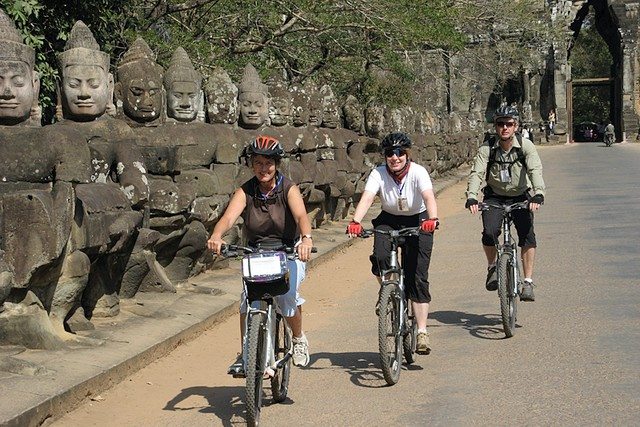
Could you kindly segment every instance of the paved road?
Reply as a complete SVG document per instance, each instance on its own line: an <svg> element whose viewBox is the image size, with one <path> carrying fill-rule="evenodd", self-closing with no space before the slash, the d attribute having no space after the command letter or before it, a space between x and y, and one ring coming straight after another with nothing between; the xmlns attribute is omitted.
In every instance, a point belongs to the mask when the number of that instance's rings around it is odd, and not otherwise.
<svg viewBox="0 0 640 427"><path fill-rule="evenodd" d="M330 425L372 426L383 425L550 425L637 425L640 414L640 223L640 145L626 144L604 149L601 143L541 148L548 191L547 202L535 221L540 244L536 275L536 302L519 306L519 327L512 339L503 339L497 296L484 290L484 262L480 247L480 220L459 209L446 217L437 236L431 270L433 300L429 324L435 351L403 370L398 385L386 388L378 367L374 308L376 292L367 268L370 241L362 241L314 271L306 282L305 326L312 343L313 356L310 366L293 372L290 399L281 405L270 405L263 409L264 426ZM243 425L243 383L223 375L237 348L237 317L233 317L138 373L53 425ZM443 196L460 206L464 201L459 185Z"/></svg>

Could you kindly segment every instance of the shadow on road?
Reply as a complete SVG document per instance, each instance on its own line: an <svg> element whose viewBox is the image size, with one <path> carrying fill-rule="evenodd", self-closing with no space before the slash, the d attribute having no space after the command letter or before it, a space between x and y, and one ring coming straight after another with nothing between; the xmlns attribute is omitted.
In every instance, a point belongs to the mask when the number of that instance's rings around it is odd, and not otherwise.
<svg viewBox="0 0 640 427"><path fill-rule="evenodd" d="M176 411L188 411L197 410L202 413L214 413L220 420L223 426L229 427L238 424L238 419L245 419L245 404L244 400L245 390L244 386L240 387L231 387L227 386L215 387L198 386L184 389L166 404L163 410ZM195 406L181 405L180 403L188 400L194 396L200 396L206 399L209 404L206 406ZM263 406L268 406L272 404L268 390L268 380L265 380L265 395L263 402ZM288 397L283 403L288 404L293 403Z"/></svg>
<svg viewBox="0 0 640 427"><path fill-rule="evenodd" d="M429 314L429 318L437 321L445 325L451 325L460 326L469 332L472 336L483 339L493 340L504 339L504 333L500 316L495 314L476 314L457 311L436 311Z"/></svg>
<svg viewBox="0 0 640 427"><path fill-rule="evenodd" d="M325 352L312 354L309 365L305 369L318 369L316 370L339 368L344 370L351 376L350 380L355 385L367 388L376 388L387 387L379 363L379 354L371 352L358 352L332 353ZM406 365L404 363L402 369L407 371L422 370L423 368L416 364ZM317 366L321 360L329 360L330 367L321 366Z"/></svg>

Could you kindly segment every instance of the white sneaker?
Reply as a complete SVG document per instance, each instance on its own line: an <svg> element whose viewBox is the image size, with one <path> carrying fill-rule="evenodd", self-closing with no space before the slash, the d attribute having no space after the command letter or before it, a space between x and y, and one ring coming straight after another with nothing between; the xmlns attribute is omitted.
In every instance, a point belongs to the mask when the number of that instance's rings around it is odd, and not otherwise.
<svg viewBox="0 0 640 427"><path fill-rule="evenodd" d="M307 365L309 361L308 341L305 335L301 337L297 338L293 336L293 364L297 366L303 367Z"/></svg>

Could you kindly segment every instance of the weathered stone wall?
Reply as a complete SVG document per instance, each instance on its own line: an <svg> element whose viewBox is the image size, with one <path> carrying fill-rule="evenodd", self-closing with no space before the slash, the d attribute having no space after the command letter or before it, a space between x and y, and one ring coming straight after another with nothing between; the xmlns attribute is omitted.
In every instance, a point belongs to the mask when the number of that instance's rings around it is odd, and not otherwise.
<svg viewBox="0 0 640 427"><path fill-rule="evenodd" d="M34 348L58 348L69 343L100 344L72 333L95 316L118 316L120 298L134 298L138 292L177 292L176 285L214 263L205 243L234 190L252 176L243 156L244 146L259 133L279 137L287 153L280 170L299 184L313 226L346 218L361 194L369 171L382 161L378 150L379 138L392 131L406 131L415 143L414 157L437 177L468 161L475 152L481 132L469 106L470 95L466 93L459 109L448 113L444 58L439 52L424 54L419 65L430 72L416 87L417 96L407 96L407 106L388 108L383 104L361 107L353 97L340 103L329 86L306 85L289 87L280 81L262 83L255 68L248 66L240 82L233 82L222 69L204 83L183 49L177 50L166 70L155 63L155 53L139 38L119 63L115 80L109 72L109 59L100 49L88 28L78 21L60 58L62 82L57 124L39 127L33 115L39 110L27 104L19 118L9 117L0 124L0 344L16 344ZM22 73L34 73L32 54L13 34L11 50L0 61L23 61ZM0 13L0 21L12 35L11 23ZM241 223L226 240L239 239ZM37 99L37 79L32 79L32 98ZM83 87L92 79L100 84Z"/></svg>

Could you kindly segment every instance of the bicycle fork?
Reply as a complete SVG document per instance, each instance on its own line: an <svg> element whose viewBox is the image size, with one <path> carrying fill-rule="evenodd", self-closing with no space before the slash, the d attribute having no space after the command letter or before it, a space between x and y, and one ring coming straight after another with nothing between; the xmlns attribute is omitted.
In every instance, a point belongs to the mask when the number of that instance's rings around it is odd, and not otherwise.
<svg viewBox="0 0 640 427"><path fill-rule="evenodd" d="M503 229L504 243L502 247L499 251L501 256L508 256L510 259L510 267L512 271L512 276L514 279L514 284L513 289L508 289L511 297L515 298L519 293L520 281L518 265L518 253L517 248L513 242L511 242L510 231L511 223L505 219L503 222Z"/></svg>

